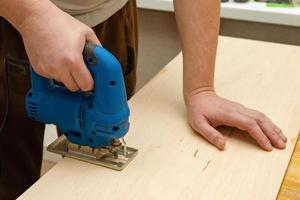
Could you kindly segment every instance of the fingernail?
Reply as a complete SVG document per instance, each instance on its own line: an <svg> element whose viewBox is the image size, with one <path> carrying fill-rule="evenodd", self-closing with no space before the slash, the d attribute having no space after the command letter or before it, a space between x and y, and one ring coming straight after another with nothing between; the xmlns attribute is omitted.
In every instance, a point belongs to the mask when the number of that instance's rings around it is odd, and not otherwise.
<svg viewBox="0 0 300 200"><path fill-rule="evenodd" d="M225 140L221 138L217 138L215 142L215 144L219 149L223 150L225 147Z"/></svg>

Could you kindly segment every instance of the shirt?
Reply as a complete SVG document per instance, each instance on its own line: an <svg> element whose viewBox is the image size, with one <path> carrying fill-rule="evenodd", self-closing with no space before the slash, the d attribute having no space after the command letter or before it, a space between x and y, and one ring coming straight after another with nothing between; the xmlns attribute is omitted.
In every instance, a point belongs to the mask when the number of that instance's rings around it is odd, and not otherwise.
<svg viewBox="0 0 300 200"><path fill-rule="evenodd" d="M95 26L99 24L107 19L119 10L126 4L128 0L52 0L53 3L61 9L71 15L78 19L80 21L91 27Z"/></svg>

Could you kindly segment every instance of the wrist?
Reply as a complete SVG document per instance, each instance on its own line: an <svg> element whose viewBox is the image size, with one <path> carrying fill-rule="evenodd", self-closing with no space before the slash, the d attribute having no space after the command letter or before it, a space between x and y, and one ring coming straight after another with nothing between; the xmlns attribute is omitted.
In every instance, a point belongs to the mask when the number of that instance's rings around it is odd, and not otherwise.
<svg viewBox="0 0 300 200"><path fill-rule="evenodd" d="M15 27L21 34L28 29L31 33L32 28L32 24L37 31L39 26L40 25L44 26L47 22L47 21L52 19L51 18L55 16L54 13L60 10L51 2L47 0L38 0L38 1L31 4L30 6L23 10L23 13L21 14Z"/></svg>
<svg viewBox="0 0 300 200"><path fill-rule="evenodd" d="M215 91L213 86L201 86L190 89L185 89L184 87L183 93L184 99L186 106L188 106L192 104L194 98L193 97L201 95L215 94Z"/></svg>
<svg viewBox="0 0 300 200"><path fill-rule="evenodd" d="M20 0L7 0L7 2L1 12L1 15L5 18L21 33L21 31L25 23L26 25L27 21L30 21L35 19L38 20L42 20L41 16L50 11L55 7L53 3L52 3L48 0L26 0L28 1Z"/></svg>

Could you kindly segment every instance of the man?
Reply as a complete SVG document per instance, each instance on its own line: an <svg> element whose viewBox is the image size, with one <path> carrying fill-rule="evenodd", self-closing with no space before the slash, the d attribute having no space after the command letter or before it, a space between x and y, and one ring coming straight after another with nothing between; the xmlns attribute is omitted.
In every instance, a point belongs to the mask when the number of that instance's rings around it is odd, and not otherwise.
<svg viewBox="0 0 300 200"><path fill-rule="evenodd" d="M7 70L8 88L1 81L1 105L5 104L6 91L9 91L9 105L8 119L0 140L0 199L14 199L38 179L41 167L43 136L44 125L31 121L26 115L24 102L25 94L30 86L30 76L28 72L29 60L34 70L42 76L61 82L71 91L87 91L93 89L93 80L84 63L82 56L83 47L86 41L101 44L115 55L122 64L128 97L133 96L136 79L137 37L136 4L134 0L65 0L1 0L0 7L0 13L3 18L1 24L1 62L1 73L1 79ZM221 151L225 148L225 138L214 128L221 125L233 126L248 132L264 150L271 151L273 147L284 148L287 139L273 122L260 112L249 109L237 103L229 101L218 96L214 91L214 70L219 24L220 0L175 0L174 4L176 17L183 51L184 81L184 89L183 93L188 112L190 126ZM0 113L5 113L4 107ZM68 12L77 18L71 17Z"/></svg>

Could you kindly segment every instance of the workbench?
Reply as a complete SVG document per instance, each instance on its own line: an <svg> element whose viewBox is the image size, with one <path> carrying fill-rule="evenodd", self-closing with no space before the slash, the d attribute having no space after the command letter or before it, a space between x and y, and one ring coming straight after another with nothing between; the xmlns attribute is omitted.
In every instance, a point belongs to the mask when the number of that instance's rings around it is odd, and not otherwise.
<svg viewBox="0 0 300 200"><path fill-rule="evenodd" d="M297 200L300 196L299 150L294 153L295 157L290 161L299 134L300 104L300 69L299 64L300 47L224 37L220 37L217 57L215 86L218 94L233 101L237 101L251 108L261 110L279 126L288 137L287 149L283 150L275 149L271 152L264 152L246 133L230 127L220 127L220 131L226 136L227 143L225 151L220 151L208 143L190 128L186 120L186 112L182 97L182 55L180 54L173 60L151 81L134 96L129 102L131 110L131 128L126 137L128 145L139 149L139 154L124 170L120 172L67 158L63 159L18 199L32 200L39 199L75 199L146 200L197 200L201 199L218 200L240 199L247 200L254 200L288 199ZM289 161L291 165L285 177Z"/></svg>

